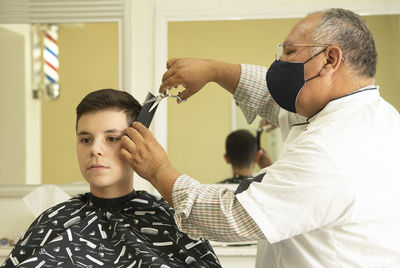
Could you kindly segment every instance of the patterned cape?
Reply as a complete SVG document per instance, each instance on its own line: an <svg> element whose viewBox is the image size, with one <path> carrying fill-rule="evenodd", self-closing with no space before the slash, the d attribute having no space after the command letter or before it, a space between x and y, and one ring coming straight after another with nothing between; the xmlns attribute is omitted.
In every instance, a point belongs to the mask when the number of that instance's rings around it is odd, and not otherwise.
<svg viewBox="0 0 400 268"><path fill-rule="evenodd" d="M239 184L248 179L251 178L251 177L239 175L240 174L234 174L234 176L230 178L228 178L222 181L218 182L220 184Z"/></svg>
<svg viewBox="0 0 400 268"><path fill-rule="evenodd" d="M178 230L173 217L174 211L164 199L156 197L144 191L134 191L129 194L120 198L106 199L98 198L89 193L78 195L45 211L34 221L25 234L18 242L6 260L2 267L81 267L85 268L104 267L160 267L164 268L173 267L221 267L213 250L206 239L192 240L185 234Z"/></svg>

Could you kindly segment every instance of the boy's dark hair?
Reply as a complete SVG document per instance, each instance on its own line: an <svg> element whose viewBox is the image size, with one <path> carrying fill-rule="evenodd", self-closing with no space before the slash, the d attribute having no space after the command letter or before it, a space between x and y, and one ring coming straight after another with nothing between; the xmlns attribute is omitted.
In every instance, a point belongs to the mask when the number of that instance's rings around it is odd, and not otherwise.
<svg viewBox="0 0 400 268"><path fill-rule="evenodd" d="M116 108L124 111L127 116L128 124L131 125L136 119L142 107L140 103L131 95L127 92L119 90L111 89L99 89L101 90L94 91L90 93L83 98L79 104L76 109L76 127L81 116L86 113L98 111L111 108Z"/></svg>
<svg viewBox="0 0 400 268"><path fill-rule="evenodd" d="M233 131L227 136L225 145L226 149L226 153L231 163L235 167L240 168L249 167L253 161L257 151L257 141L254 135L247 130L242 129L242 130Z"/></svg>

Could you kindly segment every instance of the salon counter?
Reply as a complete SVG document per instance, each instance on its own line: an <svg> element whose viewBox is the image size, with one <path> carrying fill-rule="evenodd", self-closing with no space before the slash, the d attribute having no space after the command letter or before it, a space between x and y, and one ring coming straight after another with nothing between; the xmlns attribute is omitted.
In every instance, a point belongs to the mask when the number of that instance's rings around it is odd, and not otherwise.
<svg viewBox="0 0 400 268"><path fill-rule="evenodd" d="M237 268L246 268L251 267L249 268L255 267L256 256L257 246L255 245L243 246L215 246L214 244L213 248L222 266L222 267Z"/></svg>

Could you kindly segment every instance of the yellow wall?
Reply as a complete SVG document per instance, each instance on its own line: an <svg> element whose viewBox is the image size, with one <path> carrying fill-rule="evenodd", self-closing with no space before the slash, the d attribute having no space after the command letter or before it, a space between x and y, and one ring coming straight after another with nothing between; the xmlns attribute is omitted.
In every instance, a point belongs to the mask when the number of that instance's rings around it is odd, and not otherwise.
<svg viewBox="0 0 400 268"><path fill-rule="evenodd" d="M386 16L371 16L365 17L366 22L373 34L375 39L378 52L378 58L376 80L376 84L380 86L380 92L383 98L394 106L400 112L400 15L388 15Z"/></svg>
<svg viewBox="0 0 400 268"><path fill-rule="evenodd" d="M0 120L1 124L0 139L0 184L24 184L26 179L25 158L20 156L25 156L26 152L25 133L26 129L25 114L26 109L25 104L25 65L26 65L24 52L25 46L24 36L14 31L12 26L5 27L0 25Z"/></svg>
<svg viewBox="0 0 400 268"><path fill-rule="evenodd" d="M231 130L231 96L215 84L209 84L201 91L185 103L177 105L174 100L169 100L168 107L168 153L172 163L179 170L205 183L214 183L231 175L230 167L223 160L225 138ZM282 42L289 31L299 19L276 19L272 20L226 21L191 22L171 22L168 26L168 58L185 57L212 58L235 63L249 63L268 66L273 62L277 44ZM378 63L377 82L381 87L381 95L400 111L400 78L398 74L400 58L399 53L400 44L399 23L399 16L367 16L366 21L375 37L378 51ZM241 118L238 122L238 128L245 127L244 122ZM255 130L254 124L250 129Z"/></svg>
<svg viewBox="0 0 400 268"><path fill-rule="evenodd" d="M91 91L103 88L118 88L118 23L87 23L85 24L61 24L59 31L59 69L61 92L60 98L54 102L42 100L42 183L69 183L83 180L80 173L76 155L75 114L75 108L83 97Z"/></svg>

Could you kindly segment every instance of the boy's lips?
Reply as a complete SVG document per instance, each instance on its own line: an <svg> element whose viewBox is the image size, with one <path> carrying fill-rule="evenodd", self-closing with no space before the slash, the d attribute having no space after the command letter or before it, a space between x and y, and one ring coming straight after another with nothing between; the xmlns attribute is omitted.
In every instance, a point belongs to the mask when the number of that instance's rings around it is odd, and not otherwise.
<svg viewBox="0 0 400 268"><path fill-rule="evenodd" d="M104 169L108 168L108 167L101 165L95 164L97 165L92 165L87 169Z"/></svg>

